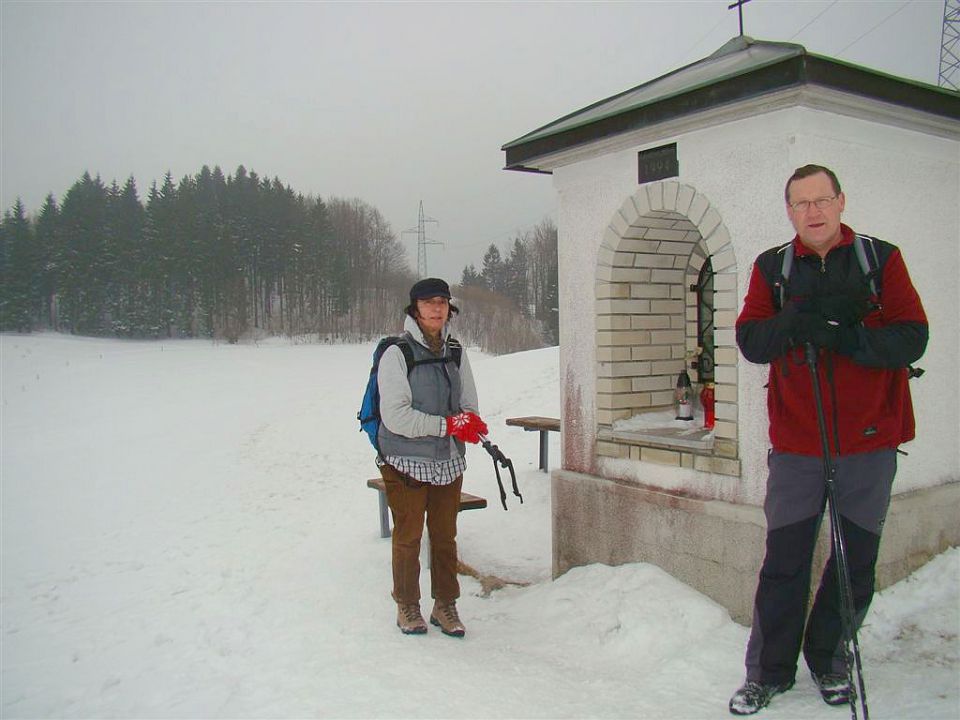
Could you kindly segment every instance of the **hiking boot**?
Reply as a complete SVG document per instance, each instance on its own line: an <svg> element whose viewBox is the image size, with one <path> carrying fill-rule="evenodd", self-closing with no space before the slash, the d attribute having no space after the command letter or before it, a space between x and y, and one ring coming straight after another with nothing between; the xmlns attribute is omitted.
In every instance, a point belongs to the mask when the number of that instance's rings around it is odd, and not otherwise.
<svg viewBox="0 0 960 720"><path fill-rule="evenodd" d="M424 634L429 630L420 610L419 603L398 604L397 625L403 634Z"/></svg>
<svg viewBox="0 0 960 720"><path fill-rule="evenodd" d="M465 634L465 628L459 618L455 602L444 603L437 600L431 613L430 620L431 624L439 627L444 634L455 637L463 637Z"/></svg>
<svg viewBox="0 0 960 720"><path fill-rule="evenodd" d="M766 707L774 696L787 691L794 685L793 681L782 683L764 683L748 680L734 693L729 702L729 712L735 715L751 715Z"/></svg>
<svg viewBox="0 0 960 720"><path fill-rule="evenodd" d="M819 691L825 703L832 706L844 705L850 703L851 692L849 680L847 675L832 673L819 674L811 671L811 676Z"/></svg>

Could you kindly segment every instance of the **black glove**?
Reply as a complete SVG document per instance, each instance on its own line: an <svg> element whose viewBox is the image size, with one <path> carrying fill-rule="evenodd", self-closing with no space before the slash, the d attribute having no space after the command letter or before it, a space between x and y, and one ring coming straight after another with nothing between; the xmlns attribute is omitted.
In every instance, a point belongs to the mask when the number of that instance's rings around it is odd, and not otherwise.
<svg viewBox="0 0 960 720"><path fill-rule="evenodd" d="M856 328L851 325L842 325L834 321L828 321L821 314L810 312L800 312L795 315L792 323L791 337L795 345L803 345L810 343L816 347L830 350L849 355L856 351L859 347L859 339Z"/></svg>
<svg viewBox="0 0 960 720"><path fill-rule="evenodd" d="M854 326L859 324L874 308L867 288L857 286L840 292L809 298L804 309L817 313L825 320L833 321L842 326Z"/></svg>

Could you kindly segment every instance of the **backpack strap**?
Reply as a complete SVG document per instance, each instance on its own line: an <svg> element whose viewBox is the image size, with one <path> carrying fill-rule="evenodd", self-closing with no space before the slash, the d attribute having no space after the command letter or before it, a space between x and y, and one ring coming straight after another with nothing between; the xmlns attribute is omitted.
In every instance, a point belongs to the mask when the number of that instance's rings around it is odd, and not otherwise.
<svg viewBox="0 0 960 720"><path fill-rule="evenodd" d="M451 356L458 368L461 366L462 354L463 349L461 344L457 339L452 336L448 336L447 341L448 348L450 349Z"/></svg>
<svg viewBox="0 0 960 720"><path fill-rule="evenodd" d="M408 334L401 335L393 342L402 350L407 366L408 376L416 365L444 363L452 358L458 368L461 364L463 347L460 342L452 336L448 336L447 343L450 352L449 356L416 360L410 342L411 339Z"/></svg>
<svg viewBox="0 0 960 720"><path fill-rule="evenodd" d="M876 296L880 296L880 282L881 276L879 258L876 246L879 240L871 236L856 234L853 242L854 250L857 260L871 293ZM794 259L795 250L792 241L778 249L777 253L781 255L781 265L779 277L775 283L775 301L778 311L782 308L786 300L787 288Z"/></svg>
<svg viewBox="0 0 960 720"><path fill-rule="evenodd" d="M416 364L412 348L410 346L406 336L401 336L396 339L394 344L399 347L405 359L407 370L408 377Z"/></svg>
<svg viewBox="0 0 960 720"><path fill-rule="evenodd" d="M779 277L775 283L775 301L777 311L782 309L786 300L787 287L794 260L795 250L792 240L778 249L777 253L781 255L781 264Z"/></svg>
<svg viewBox="0 0 960 720"><path fill-rule="evenodd" d="M878 254L876 248L877 238L857 233L854 238L854 248L856 256L872 294L879 297L880 293L880 281L881 277Z"/></svg>
<svg viewBox="0 0 960 720"><path fill-rule="evenodd" d="M881 287L882 273L880 267L879 253L877 247L881 242L878 238L861 234L855 234L854 243L857 258L868 284L871 293L881 299ZM908 379L920 378L926 371L922 368L915 367L911 364L907 366L907 373ZM882 298L877 306L882 308Z"/></svg>

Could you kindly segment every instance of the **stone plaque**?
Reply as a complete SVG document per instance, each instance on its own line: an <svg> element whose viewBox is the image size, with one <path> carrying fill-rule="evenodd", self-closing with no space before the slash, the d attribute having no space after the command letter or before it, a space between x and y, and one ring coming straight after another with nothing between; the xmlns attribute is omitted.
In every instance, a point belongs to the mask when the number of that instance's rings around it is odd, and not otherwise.
<svg viewBox="0 0 960 720"><path fill-rule="evenodd" d="M666 145L638 152L638 182L642 184L650 182L679 176L679 165L677 155L677 143Z"/></svg>

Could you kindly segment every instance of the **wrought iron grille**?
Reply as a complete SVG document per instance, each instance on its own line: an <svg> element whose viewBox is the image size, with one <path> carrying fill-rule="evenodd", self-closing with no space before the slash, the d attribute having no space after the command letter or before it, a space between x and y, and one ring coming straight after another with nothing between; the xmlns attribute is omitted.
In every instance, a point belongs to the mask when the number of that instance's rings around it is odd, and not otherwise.
<svg viewBox="0 0 960 720"><path fill-rule="evenodd" d="M714 334L714 286L713 282L714 274L711 261L708 257L700 271L697 283L689 288L696 293L697 301L697 342L700 352L693 365L697 371L699 382L714 382L715 355Z"/></svg>

